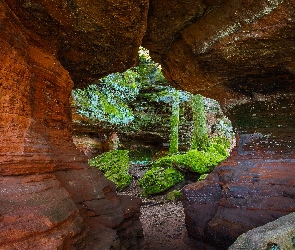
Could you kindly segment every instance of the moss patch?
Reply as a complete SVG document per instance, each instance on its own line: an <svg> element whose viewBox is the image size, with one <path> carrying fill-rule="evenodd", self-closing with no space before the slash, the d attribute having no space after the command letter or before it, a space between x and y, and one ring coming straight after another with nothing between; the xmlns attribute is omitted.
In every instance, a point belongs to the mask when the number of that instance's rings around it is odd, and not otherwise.
<svg viewBox="0 0 295 250"><path fill-rule="evenodd" d="M184 170L189 170L201 174L207 173L213 170L213 168L228 157L228 153L226 151L226 146L223 144L221 144L214 142L211 145L203 150L195 150L197 149L190 150L184 154L177 154L163 157L157 160L152 166L162 167L166 168L171 167Z"/></svg>
<svg viewBox="0 0 295 250"><path fill-rule="evenodd" d="M129 170L129 154L128 156L129 151L127 150L114 150L107 152L100 155L89 160L90 167L91 166L92 166L96 167L102 171L105 175L106 178L114 182L115 183L118 190L121 190L126 187L131 183L132 178L128 172Z"/></svg>
<svg viewBox="0 0 295 250"><path fill-rule="evenodd" d="M150 194L154 194L163 192L170 188L184 179L184 177L180 172L173 168L167 168L154 166L150 169L149 169L139 181L139 186L143 189L144 193L145 194L149 195Z"/></svg>
<svg viewBox="0 0 295 250"><path fill-rule="evenodd" d="M167 194L167 199L170 201L175 201L180 199L182 195L181 193L182 192L178 190L174 190L170 192Z"/></svg>

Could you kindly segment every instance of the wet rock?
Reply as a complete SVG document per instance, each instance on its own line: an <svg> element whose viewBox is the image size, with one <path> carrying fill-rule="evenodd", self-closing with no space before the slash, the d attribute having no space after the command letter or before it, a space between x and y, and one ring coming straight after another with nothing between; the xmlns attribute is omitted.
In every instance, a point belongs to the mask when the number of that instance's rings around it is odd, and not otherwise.
<svg viewBox="0 0 295 250"><path fill-rule="evenodd" d="M240 249L247 249L251 250L262 249L295 249L295 213L292 213L260 227L251 230L241 235L229 249L231 250Z"/></svg>

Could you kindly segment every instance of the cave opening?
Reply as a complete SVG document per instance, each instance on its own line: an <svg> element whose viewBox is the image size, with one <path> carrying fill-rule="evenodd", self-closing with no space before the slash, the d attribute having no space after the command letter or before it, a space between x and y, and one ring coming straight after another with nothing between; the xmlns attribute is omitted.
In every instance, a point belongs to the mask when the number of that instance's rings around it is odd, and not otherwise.
<svg viewBox="0 0 295 250"><path fill-rule="evenodd" d="M5 0L0 2L0 153L0 248L5 250L16 249L143 249L143 233L139 218L141 200L134 196L118 195L114 183L105 178L98 169L89 167L86 158L72 142L69 98L73 87L83 87L112 72L122 72L137 63L138 47L142 44L149 49L154 60L161 64L166 79L174 86L194 94L199 93L219 101L223 108L227 108L238 131L237 144L229 158L221 163L202 181L186 185L181 192L186 225L189 235L219 249L226 249L242 234L249 230L249 234L239 239L236 245L254 245L265 249L273 245L288 249L293 249L294 211L294 122L293 117L295 63L294 26L294 0L267 1L263 0L252 1L182 0L164 1L151 0L129 1L91 1ZM179 234L184 226L172 232L169 240L190 241ZM105 143L106 149L115 146L117 139L116 134L111 134L113 144ZM104 143L107 138L95 140L91 137L88 144ZM148 139L154 143L160 137L149 134ZM180 194L176 189L169 198L178 198ZM293 230L291 234L282 234L281 228ZM171 215L171 224L175 224L173 210L168 210ZM260 235L252 229L263 225ZM183 110L174 105L174 115ZM164 174L173 175L177 171L170 169ZM175 91L174 100L179 100L181 95ZM275 92L279 92L281 96L267 97ZM209 149L211 153L217 151L218 145ZM91 126L84 126L83 131L91 131ZM115 108L104 102L109 111ZM229 106L237 101L237 107ZM265 224L275 220L274 224ZM254 240L259 235L259 242Z"/></svg>
<svg viewBox="0 0 295 250"><path fill-rule="evenodd" d="M97 167L111 180L117 185L117 191L119 195L128 195L132 197L140 197L143 201L140 219L142 223L146 242L149 242L149 249L157 249L162 243L167 247L177 243L179 250L187 246L184 242L194 241L187 236L181 199L181 189L186 185L205 179L215 166L227 157L235 145L235 134L231 123L216 100L200 96L203 103L202 110L198 110L196 114L198 118L203 116L206 136L209 144L200 151L205 156L198 155L195 160L205 157L202 164L207 164L209 169L188 171L191 164L175 159L170 162L176 171L180 171L183 178L164 188L156 188L155 185L166 185L158 180L165 177L163 173L154 171L153 167L157 164L163 169L169 168L169 165L159 165L160 159L170 157L171 133L171 122L173 118L173 103L177 103L178 107L177 142L177 151L173 153L175 156L184 155L192 149L192 141L194 130L194 115L192 105L193 94L173 88L165 78L162 73L160 65L152 60L147 49L140 47L139 52L139 62L138 66L121 73L114 73L109 75L93 85L83 90L75 89L71 98L73 117L73 140L78 149L88 157L90 165ZM227 141L224 152L226 156L215 163L211 163L207 159L214 158L204 151L218 141ZM153 193L145 193L140 184L147 173L152 170L156 180L148 180L154 183ZM114 165L121 165L124 160L125 167L118 168ZM126 175L118 180L118 174ZM165 233L165 228L169 228L169 234ZM172 242L170 238L177 239ZM222 144L215 144L221 147Z"/></svg>

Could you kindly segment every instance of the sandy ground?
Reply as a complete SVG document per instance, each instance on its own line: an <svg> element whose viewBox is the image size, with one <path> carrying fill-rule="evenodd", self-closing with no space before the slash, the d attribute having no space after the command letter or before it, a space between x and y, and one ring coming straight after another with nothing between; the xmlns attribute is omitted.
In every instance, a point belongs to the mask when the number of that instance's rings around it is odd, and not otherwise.
<svg viewBox="0 0 295 250"><path fill-rule="evenodd" d="M141 209L142 214L141 217L141 221L143 225L144 234L145 236L146 246L145 250L156 250L160 249L179 250L213 250L213 248L208 248L205 244L199 243L188 237L187 231L185 226L183 208L181 202L168 202L170 203L158 204L152 204L144 205Z"/></svg>
<svg viewBox="0 0 295 250"><path fill-rule="evenodd" d="M189 237L185 225L185 218L181 201L168 201L165 194L147 197L142 197L140 189L137 184L138 175L141 175L141 168L130 170L133 177L133 181L131 185L119 194L141 197L143 202L141 209L141 215L140 219L142 223L146 243L144 250L160 250L164 249L175 250L216 250L212 248L202 243L196 241Z"/></svg>

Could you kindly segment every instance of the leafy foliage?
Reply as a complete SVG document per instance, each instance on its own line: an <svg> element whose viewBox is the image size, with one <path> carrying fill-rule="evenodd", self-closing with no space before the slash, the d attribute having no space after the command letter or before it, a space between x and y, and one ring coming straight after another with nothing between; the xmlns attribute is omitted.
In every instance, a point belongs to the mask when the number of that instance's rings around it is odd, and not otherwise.
<svg viewBox="0 0 295 250"><path fill-rule="evenodd" d="M95 121L107 122L116 125L124 125L128 124L134 120L133 112L129 105L138 95L140 88L144 85L150 84L157 80L164 80L164 77L161 72L161 67L157 64L153 62L148 53L144 48L140 48L139 53L139 65L122 73L113 73L103 78L97 83L91 85L84 89L77 89L73 91L73 95L75 102L75 104L78 108L78 113L87 117Z"/></svg>
<svg viewBox="0 0 295 250"><path fill-rule="evenodd" d="M234 134L233 129L231 122L228 118L224 117L222 119L218 119L218 120L215 124L213 128L213 130L217 131L218 134L223 137L228 138L232 138Z"/></svg>
<svg viewBox="0 0 295 250"><path fill-rule="evenodd" d="M127 124L134 119L132 111L127 104L127 100L132 101L138 92L138 87L135 83L128 85L122 84L120 85L111 81L114 78L118 80L122 83L125 81L123 76L119 77L113 74L103 79L103 82L99 85L96 84L90 85L85 89L77 89L73 91L73 95L75 102L78 107L78 113L79 113L93 120L97 120L111 123L116 125L123 124Z"/></svg>
<svg viewBox="0 0 295 250"><path fill-rule="evenodd" d="M102 171L105 175L106 178L112 181L116 184L117 189L120 190L124 188L130 184L132 179L128 172L129 168L129 154L128 156L129 151L127 150L114 150L107 152L100 155L89 160L90 167L91 166L92 166L96 167Z"/></svg>
<svg viewBox="0 0 295 250"><path fill-rule="evenodd" d="M179 103L186 102L190 101L192 94L186 91L178 90L170 86L162 86L161 90L157 93L153 95L154 100L158 102L171 103L175 102L176 99Z"/></svg>
<svg viewBox="0 0 295 250"><path fill-rule="evenodd" d="M143 190L145 195L146 194L153 194L160 193L167 190L168 189L178 183L184 179L184 177L180 172L175 169L170 167L166 168L154 166L153 167L149 169L139 181L139 185Z"/></svg>

